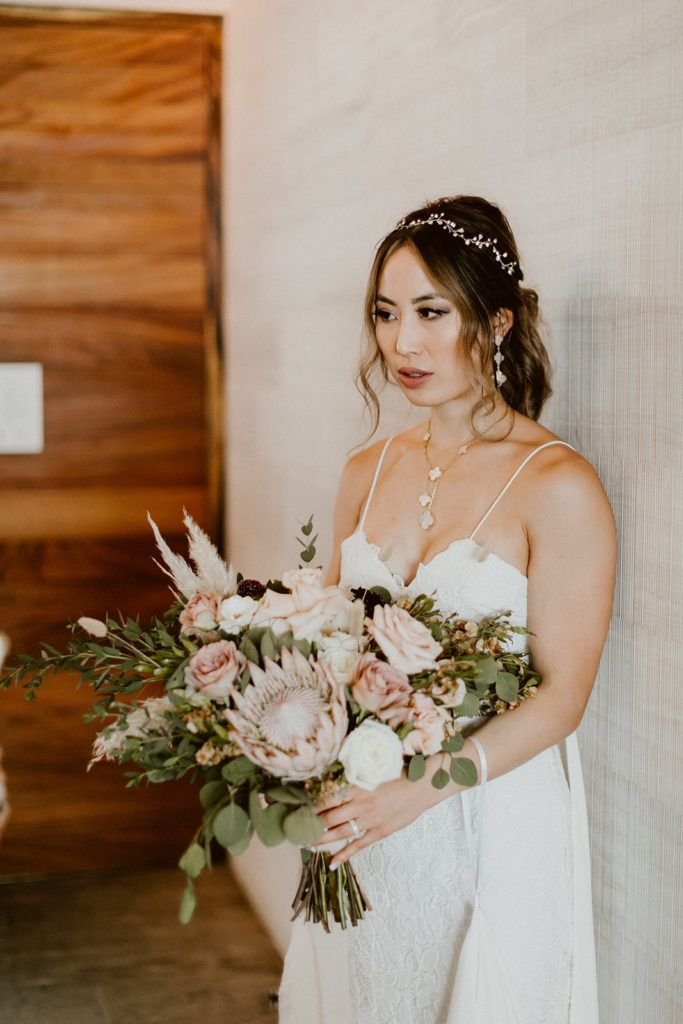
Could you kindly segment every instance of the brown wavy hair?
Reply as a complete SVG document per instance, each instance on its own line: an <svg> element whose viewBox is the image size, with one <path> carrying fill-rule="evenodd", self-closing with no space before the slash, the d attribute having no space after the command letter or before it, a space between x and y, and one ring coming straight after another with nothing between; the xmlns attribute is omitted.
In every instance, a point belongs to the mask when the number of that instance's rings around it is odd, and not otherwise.
<svg viewBox="0 0 683 1024"><path fill-rule="evenodd" d="M551 393L549 357L539 331L540 318L537 292L521 286L522 274L517 246L508 220L497 206L480 197L463 195L434 200L408 214L378 245L367 285L364 313L366 344L356 378L357 387L363 397L372 421L371 437L377 430L380 413L379 399L373 384L377 377L386 384L389 373L375 336L375 306L380 276L387 260L400 246L409 245L414 249L431 277L454 304L463 322L459 342L469 360L475 380L481 387L481 396L471 410L470 425L475 436L482 437L474 423L477 413L491 414L497 389L492 378L495 315L499 309L509 309L513 317L513 324L501 343L506 379L499 391L510 409L536 420ZM438 224L410 224L414 220L422 220L438 212L464 229L465 235L496 239L496 249L517 261L513 274L506 272L489 249L469 245Z"/></svg>

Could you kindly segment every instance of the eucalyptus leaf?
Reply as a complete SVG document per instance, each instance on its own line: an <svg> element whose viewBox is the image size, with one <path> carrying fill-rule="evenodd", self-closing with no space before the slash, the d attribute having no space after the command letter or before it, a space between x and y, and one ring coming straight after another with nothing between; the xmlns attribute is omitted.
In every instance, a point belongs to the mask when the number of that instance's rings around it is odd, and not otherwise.
<svg viewBox="0 0 683 1024"><path fill-rule="evenodd" d="M253 642L246 635L242 641L239 649L246 659L256 664L259 664L259 651Z"/></svg>
<svg viewBox="0 0 683 1024"><path fill-rule="evenodd" d="M245 852L248 848L253 834L253 827L249 826L246 831L241 840L229 847L228 848L228 852L234 856L238 856Z"/></svg>
<svg viewBox="0 0 683 1024"><path fill-rule="evenodd" d="M450 772L453 781L458 784L467 787L477 784L478 776L476 767L471 759L461 757L452 759L451 763Z"/></svg>
<svg viewBox="0 0 683 1024"><path fill-rule="evenodd" d="M199 796L202 806L207 809L215 804L226 792L226 787L224 783L218 780L214 780L205 784L200 790Z"/></svg>
<svg viewBox="0 0 683 1024"><path fill-rule="evenodd" d="M243 781L256 771L256 766L245 756L239 756L224 765L221 771L222 776L225 781L233 784Z"/></svg>
<svg viewBox="0 0 683 1024"><path fill-rule="evenodd" d="M258 838L267 846L272 847L284 841L285 835L282 826L285 816L290 812L287 805L280 803L276 803L264 808L261 804L259 795L254 789L250 797L250 811L253 824Z"/></svg>
<svg viewBox="0 0 683 1024"><path fill-rule="evenodd" d="M189 882L182 895L179 913L179 919L181 924L188 924L192 917L196 906L196 896L192 885Z"/></svg>
<svg viewBox="0 0 683 1024"><path fill-rule="evenodd" d="M442 744L442 750L448 752L454 753L459 751L463 748L464 742L464 738L460 733L456 733L455 735L446 739Z"/></svg>
<svg viewBox="0 0 683 1024"><path fill-rule="evenodd" d="M517 699L519 691L519 681L518 677L511 673L503 671L498 673L495 687L497 696L502 700L510 704Z"/></svg>
<svg viewBox="0 0 683 1024"><path fill-rule="evenodd" d="M449 776L448 772L441 768L439 768L432 777L431 784L438 789L442 789L449 783Z"/></svg>
<svg viewBox="0 0 683 1024"><path fill-rule="evenodd" d="M195 842L186 850L180 859L178 866L192 878L196 878L206 866L205 852L202 846Z"/></svg>
<svg viewBox="0 0 683 1024"><path fill-rule="evenodd" d="M479 713L479 699L477 694L468 692L460 705L455 708L455 712L458 716L467 717L476 717Z"/></svg>
<svg viewBox="0 0 683 1024"><path fill-rule="evenodd" d="M250 820L248 814L237 804L233 802L220 809L213 822L213 832L217 841L226 848L234 847L243 837L248 829Z"/></svg>
<svg viewBox="0 0 683 1024"><path fill-rule="evenodd" d="M492 655L488 655L477 660L475 667L475 674L478 682L486 682L487 685L493 685L496 679L498 672L495 659Z"/></svg>
<svg viewBox="0 0 683 1024"><path fill-rule="evenodd" d="M261 640L260 645L261 654L263 659L267 657L273 660L277 660L277 650L274 636L271 630L266 630Z"/></svg>
<svg viewBox="0 0 683 1024"><path fill-rule="evenodd" d="M267 794L269 798L284 804L295 805L301 805L307 802L306 798L303 793L298 792L290 787L284 786L279 786L268 790Z"/></svg>
<svg viewBox="0 0 683 1024"><path fill-rule="evenodd" d="M415 754L410 761L408 771L408 776L410 781L417 781L424 776L426 769L426 760L424 754Z"/></svg>
<svg viewBox="0 0 683 1024"><path fill-rule="evenodd" d="M324 835L325 827L322 820L311 807L303 806L291 812L284 818L282 826L285 836L289 841L301 846L312 846Z"/></svg>
<svg viewBox="0 0 683 1024"><path fill-rule="evenodd" d="M305 658L308 658L311 652L311 646L310 642L304 639L293 639L293 646L296 647Z"/></svg>
<svg viewBox="0 0 683 1024"><path fill-rule="evenodd" d="M370 588L369 592L377 595L386 603L392 603L392 597L388 590L381 586L377 585Z"/></svg>

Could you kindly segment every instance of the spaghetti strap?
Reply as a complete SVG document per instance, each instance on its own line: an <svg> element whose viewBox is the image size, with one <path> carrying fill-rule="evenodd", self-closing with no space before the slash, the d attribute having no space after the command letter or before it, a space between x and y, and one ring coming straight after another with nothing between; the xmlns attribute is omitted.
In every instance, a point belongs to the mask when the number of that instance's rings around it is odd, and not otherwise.
<svg viewBox="0 0 683 1024"><path fill-rule="evenodd" d="M363 530L366 517L370 504L376 485L387 449L394 435L390 435L385 443L378 461L370 489L357 530L359 531Z"/></svg>
<svg viewBox="0 0 683 1024"><path fill-rule="evenodd" d="M543 449L553 445L561 444L567 447L574 451L576 450L567 442L560 440L554 440L540 445L531 452L527 456L516 470L495 499L481 518L470 535L469 539L474 539L475 535L507 491L521 471L530 459Z"/></svg>

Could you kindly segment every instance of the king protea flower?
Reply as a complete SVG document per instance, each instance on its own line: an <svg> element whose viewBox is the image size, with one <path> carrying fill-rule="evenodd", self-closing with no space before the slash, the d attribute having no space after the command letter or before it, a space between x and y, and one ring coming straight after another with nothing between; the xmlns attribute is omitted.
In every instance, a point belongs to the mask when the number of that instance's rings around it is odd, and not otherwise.
<svg viewBox="0 0 683 1024"><path fill-rule="evenodd" d="M308 660L296 648L292 652L282 648L281 665L265 657L265 670L249 662L251 681L244 693L234 692L233 698L238 710L226 710L225 714L233 727L231 738L246 757L275 777L290 780L302 780L322 774L336 758L347 732L348 720L344 688L337 683L325 665L320 662Z"/></svg>

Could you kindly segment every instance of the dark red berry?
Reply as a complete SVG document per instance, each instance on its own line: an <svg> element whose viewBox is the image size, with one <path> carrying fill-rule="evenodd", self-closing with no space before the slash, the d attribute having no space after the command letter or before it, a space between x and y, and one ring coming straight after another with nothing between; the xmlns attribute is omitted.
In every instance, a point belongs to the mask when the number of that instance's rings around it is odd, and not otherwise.
<svg viewBox="0 0 683 1024"><path fill-rule="evenodd" d="M250 579L245 579L238 584L237 591L237 595L244 597L250 597L255 600L259 600L265 592L266 588L263 584L256 580Z"/></svg>

